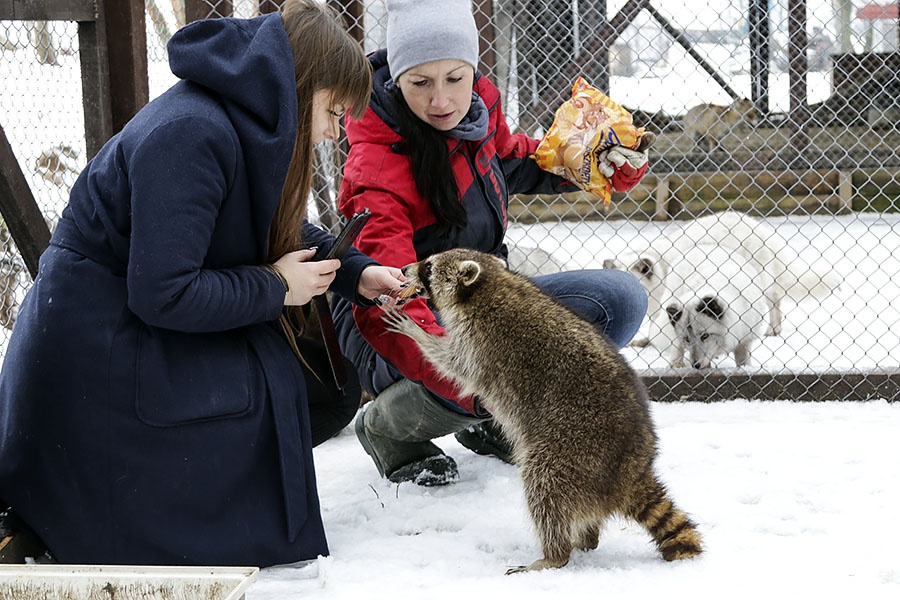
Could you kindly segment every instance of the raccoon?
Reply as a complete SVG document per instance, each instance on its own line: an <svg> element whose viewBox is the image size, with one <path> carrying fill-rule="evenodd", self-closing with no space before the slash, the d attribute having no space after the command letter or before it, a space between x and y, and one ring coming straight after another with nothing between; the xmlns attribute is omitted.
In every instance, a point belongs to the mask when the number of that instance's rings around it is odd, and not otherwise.
<svg viewBox="0 0 900 600"><path fill-rule="evenodd" d="M507 270L499 258L473 250L455 248L402 268L410 283L406 293L426 297L439 312L447 334L439 337L425 333L402 309L386 304L382 307L390 329L414 339L425 357L445 376L458 384L464 393L476 394L499 422L514 448L514 462L521 472L528 508L542 546L543 557L530 565L510 569L508 573L563 567L574 549L589 550L598 547L601 528L608 517L617 514L634 519L648 531L665 561L691 558L702 553L701 536L691 519L675 506L653 469L658 446L646 393L638 377L610 341L575 314L548 296L526 278Z"/></svg>

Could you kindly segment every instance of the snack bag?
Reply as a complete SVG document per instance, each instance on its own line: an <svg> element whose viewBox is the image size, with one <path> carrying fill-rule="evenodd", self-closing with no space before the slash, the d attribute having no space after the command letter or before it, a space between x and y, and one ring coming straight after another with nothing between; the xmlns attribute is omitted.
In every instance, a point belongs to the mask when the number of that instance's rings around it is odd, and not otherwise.
<svg viewBox="0 0 900 600"><path fill-rule="evenodd" d="M645 128L635 128L631 114L599 90L590 85L580 76L573 88L571 99L563 103L556 111L553 124L540 142L533 157L541 168L568 179L583 189L600 197L607 206L610 202L613 184L597 169L598 154L616 145L637 149Z"/></svg>

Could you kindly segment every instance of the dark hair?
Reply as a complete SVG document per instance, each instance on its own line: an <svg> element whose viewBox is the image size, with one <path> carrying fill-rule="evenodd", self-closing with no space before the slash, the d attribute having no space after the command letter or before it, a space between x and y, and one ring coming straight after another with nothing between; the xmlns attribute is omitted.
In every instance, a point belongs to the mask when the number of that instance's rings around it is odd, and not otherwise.
<svg viewBox="0 0 900 600"><path fill-rule="evenodd" d="M446 136L417 117L408 106L399 87L395 87L394 96L396 109L395 114L399 132L404 141L402 149L409 156L414 181L419 194L429 202L431 208L437 219L436 234L441 237L447 238L454 230L465 228L468 222L466 210L460 200L457 182L451 167L450 156Z"/></svg>
<svg viewBox="0 0 900 600"><path fill-rule="evenodd" d="M268 249L269 259L274 261L285 254L301 247L300 233L302 221L305 217L311 188L313 165L312 120L312 105L314 93L320 90L330 90L338 102L348 107L348 113L355 118L361 118L366 109L372 87L372 72L361 45L349 35L339 14L333 9L315 0L288 0L283 5L281 15L293 56L298 107L298 125L293 152L277 208L269 230ZM293 334L302 333L306 321L301 307L285 307L280 324L299 357Z"/></svg>

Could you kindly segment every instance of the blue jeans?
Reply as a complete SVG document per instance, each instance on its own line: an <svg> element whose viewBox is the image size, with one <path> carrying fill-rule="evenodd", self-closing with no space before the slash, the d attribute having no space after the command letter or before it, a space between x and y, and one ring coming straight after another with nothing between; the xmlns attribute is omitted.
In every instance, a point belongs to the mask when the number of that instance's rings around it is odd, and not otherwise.
<svg viewBox="0 0 900 600"><path fill-rule="evenodd" d="M629 343L636 333L646 314L648 302L645 291L636 278L624 271L606 269L570 271L533 277L533 282L546 293L592 324L599 331L607 335L619 349Z"/></svg>
<svg viewBox="0 0 900 600"><path fill-rule="evenodd" d="M643 288L635 277L624 271L607 269L569 271L533 277L533 282L546 293L592 324L599 331L607 336L619 348L624 347L635 335L647 311L647 296ZM353 321L351 304L337 296L333 311L343 353L356 365L362 388L371 394L376 395L403 377L397 369L374 351L362 337ZM461 408L448 400L438 398L449 408L462 412Z"/></svg>

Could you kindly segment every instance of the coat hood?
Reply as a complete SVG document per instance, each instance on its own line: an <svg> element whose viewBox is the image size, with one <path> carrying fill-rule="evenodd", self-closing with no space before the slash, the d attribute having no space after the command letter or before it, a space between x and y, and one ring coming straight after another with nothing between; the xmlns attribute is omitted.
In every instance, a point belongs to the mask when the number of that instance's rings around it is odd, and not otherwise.
<svg viewBox="0 0 900 600"><path fill-rule="evenodd" d="M240 142L244 170L255 199L252 205L252 226L258 242L258 259L265 257L267 236L286 176L296 139L298 122L298 105L293 53L279 12L250 19L217 18L198 21L184 27L173 36L168 45L171 72L183 80L174 87L198 88L221 105Z"/></svg>
<svg viewBox="0 0 900 600"><path fill-rule="evenodd" d="M292 129L296 131L297 103L292 53L280 14L276 12L252 19L217 18L197 21L186 26L173 35L167 47L171 71L181 79L193 82L207 88L225 102L246 113L266 129L272 131L292 121Z"/></svg>

